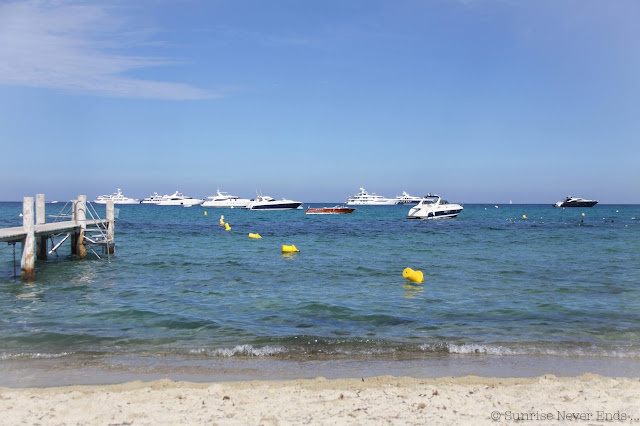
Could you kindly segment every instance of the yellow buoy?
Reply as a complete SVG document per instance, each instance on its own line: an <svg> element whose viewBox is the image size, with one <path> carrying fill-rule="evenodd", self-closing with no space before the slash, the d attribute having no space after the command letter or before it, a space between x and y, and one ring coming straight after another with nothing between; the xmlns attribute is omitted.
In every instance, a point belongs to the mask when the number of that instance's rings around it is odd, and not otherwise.
<svg viewBox="0 0 640 426"><path fill-rule="evenodd" d="M204 215L206 216L207 215L207 211L204 211Z"/></svg>
<svg viewBox="0 0 640 426"><path fill-rule="evenodd" d="M582 213L582 216L585 216L585 213Z"/></svg>
<svg viewBox="0 0 640 426"><path fill-rule="evenodd" d="M408 267L403 270L403 277L413 282L420 283L424 282L424 280L423 273L420 271L416 271Z"/></svg>
<svg viewBox="0 0 640 426"><path fill-rule="evenodd" d="M527 219L527 216L526 215L522 215L522 216L523 219Z"/></svg>
<svg viewBox="0 0 640 426"><path fill-rule="evenodd" d="M263 238L257 233L249 233L249 238L258 239Z"/></svg>
<svg viewBox="0 0 640 426"><path fill-rule="evenodd" d="M226 231L230 231L231 229L230 225L227 223L224 224L225 228Z"/></svg>
<svg viewBox="0 0 640 426"><path fill-rule="evenodd" d="M295 245L282 245L282 252L284 253L299 252L300 250L295 247Z"/></svg>
<svg viewBox="0 0 640 426"><path fill-rule="evenodd" d="M224 226L225 224L224 220L224 216L222 215L221 214L220 221L220 226Z"/></svg>

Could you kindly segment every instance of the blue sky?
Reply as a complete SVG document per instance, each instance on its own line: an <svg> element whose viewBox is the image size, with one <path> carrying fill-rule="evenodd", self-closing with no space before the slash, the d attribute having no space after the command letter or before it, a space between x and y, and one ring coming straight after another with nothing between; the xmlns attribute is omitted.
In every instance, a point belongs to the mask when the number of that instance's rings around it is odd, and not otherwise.
<svg viewBox="0 0 640 426"><path fill-rule="evenodd" d="M242 196L253 196L257 189L268 195L309 202L342 201L361 187L392 198L405 190L415 196L434 191L453 201L477 202L552 203L568 195L599 199L602 203L640 203L640 1L547 0L253 1L8 1L0 0L0 200L17 200L42 192L51 200L67 200L84 193L90 198L122 188L125 195L139 197L178 190L191 196L212 196L217 188Z"/></svg>

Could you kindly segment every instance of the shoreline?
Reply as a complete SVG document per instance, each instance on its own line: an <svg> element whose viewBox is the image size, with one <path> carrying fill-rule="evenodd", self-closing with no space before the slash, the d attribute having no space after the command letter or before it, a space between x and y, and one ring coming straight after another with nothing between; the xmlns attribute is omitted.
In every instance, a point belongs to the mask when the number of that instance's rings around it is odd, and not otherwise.
<svg viewBox="0 0 640 426"><path fill-rule="evenodd" d="M532 356L458 355L444 355L424 357L388 357L376 356L352 358L325 357L310 359L285 359L270 357L236 357L224 358L124 355L110 356L69 356L57 358L17 359L0 359L0 387L13 388L38 388L80 385L111 385L137 381L152 381L164 379L197 383L247 381L267 381L313 379L320 376L329 379L368 378L380 376L409 377L420 379L473 376L488 378L530 378L549 374L559 377L576 377L586 374L593 374L605 377L617 377L630 378L640 377L640 358Z"/></svg>
<svg viewBox="0 0 640 426"><path fill-rule="evenodd" d="M542 424L563 424L569 421L579 421L585 424L640 423L640 409L637 405L637 397L640 393L640 378L613 378L590 374L575 377L559 377L548 375L531 378L493 378L470 376L423 379L408 377L379 376L370 378L326 379L321 377L310 379L198 383L173 381L165 379L148 382L137 381L114 385L8 389L0 387L0 409L3 413L3 424L249 424L378 424L513 424L517 421L538 421Z"/></svg>

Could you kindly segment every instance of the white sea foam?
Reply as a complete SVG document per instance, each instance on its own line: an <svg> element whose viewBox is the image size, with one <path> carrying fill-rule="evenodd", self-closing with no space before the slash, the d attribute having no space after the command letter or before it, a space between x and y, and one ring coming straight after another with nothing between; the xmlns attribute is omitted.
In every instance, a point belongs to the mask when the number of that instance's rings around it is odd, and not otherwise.
<svg viewBox="0 0 640 426"><path fill-rule="evenodd" d="M510 347L502 345L480 344L452 344L450 343L445 345L448 352L452 354L469 355L478 354L494 356L542 356L565 357L600 357L625 359L636 358L640 358L640 353L637 348L629 346L611 346L605 347L594 345L586 346L570 345L567 347L523 346L515 347ZM432 345L422 345L420 348L426 352L433 352L435 347Z"/></svg>
<svg viewBox="0 0 640 426"><path fill-rule="evenodd" d="M51 359L64 357L73 354L73 352L51 353L31 353L27 352L17 353L8 353L0 353L0 360L5 360L28 359Z"/></svg>
<svg viewBox="0 0 640 426"><path fill-rule="evenodd" d="M286 348L279 346L273 346L255 347L251 345L239 345L232 348L200 349L189 351L193 354L202 354L207 356L220 357L248 356L251 357L266 357L286 352Z"/></svg>
<svg viewBox="0 0 640 426"><path fill-rule="evenodd" d="M554 347L542 345L516 345L512 346L497 344L489 344L471 343L465 344L443 343L418 345L418 350L424 353L461 355L510 356L538 356L561 357L597 357L627 359L640 358L640 352L637 347L627 346L600 346L594 345L586 346L568 344L565 348L559 345ZM301 348L290 348L283 346L274 346L270 345L258 347L246 344L232 347L211 349L207 348L193 349L189 354L223 358L242 357L269 357L282 354L300 355ZM321 355L354 356L382 356L403 353L410 355L414 350L405 347L391 346L372 346L355 348L335 346L330 348L318 348L312 352Z"/></svg>

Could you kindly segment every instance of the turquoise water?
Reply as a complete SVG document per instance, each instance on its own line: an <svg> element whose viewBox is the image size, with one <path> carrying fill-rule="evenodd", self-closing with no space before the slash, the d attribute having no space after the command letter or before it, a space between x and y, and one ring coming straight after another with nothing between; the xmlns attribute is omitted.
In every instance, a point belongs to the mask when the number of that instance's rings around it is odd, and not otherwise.
<svg viewBox="0 0 640 426"><path fill-rule="evenodd" d="M404 219L410 207L360 207L352 215L306 216L302 210L271 212L135 205L121 206L116 224L117 256L99 260L90 253L82 262L70 256L69 242L47 260L36 262L36 281L28 284L14 278L13 245L0 245L0 361L86 358L147 360L161 358L186 360L255 359L300 359L440 358L535 356L640 360L640 205L598 205L592 208L557 209L546 205L467 205L458 218L424 222ZM0 203L0 227L19 226L22 203ZM425 283L411 284L401 276L406 266L424 272ZM301 252L283 256L281 245L295 244ZM218 225L221 213L232 228L228 233ZM59 205L47 205L47 214L59 211ZM249 232L261 234L262 240L248 239ZM15 247L19 275L20 244ZM95 206L103 215L105 206Z"/></svg>

